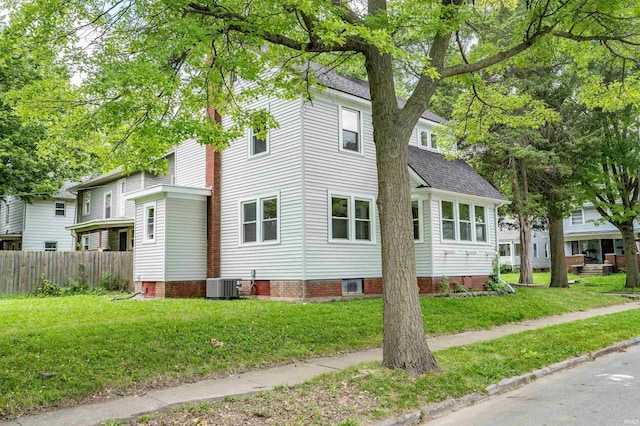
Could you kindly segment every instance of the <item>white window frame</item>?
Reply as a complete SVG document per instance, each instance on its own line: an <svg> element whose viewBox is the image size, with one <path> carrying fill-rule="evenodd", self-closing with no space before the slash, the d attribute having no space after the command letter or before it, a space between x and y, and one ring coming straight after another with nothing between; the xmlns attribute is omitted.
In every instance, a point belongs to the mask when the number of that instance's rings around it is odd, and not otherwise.
<svg viewBox="0 0 640 426"><path fill-rule="evenodd" d="M267 131L265 143L266 145L266 151L259 153L254 153L254 137L255 133L253 128L249 128L248 135L248 158L259 158L270 154L270 132L268 129Z"/></svg>
<svg viewBox="0 0 640 426"><path fill-rule="evenodd" d="M125 216L126 206L124 198L124 194L126 193L126 179L120 179L117 183L117 195L118 217L122 218Z"/></svg>
<svg viewBox="0 0 640 426"><path fill-rule="evenodd" d="M83 216L89 215L91 211L91 192L90 190L83 193L83 206L82 208Z"/></svg>
<svg viewBox="0 0 640 426"><path fill-rule="evenodd" d="M369 195L351 194L338 191L328 191L327 206L328 228L328 235L327 233L328 242L333 243L366 244L375 244L376 240L376 217L375 198ZM332 198L343 198L348 200L348 213L347 217L348 227L348 239L337 238L333 238L332 219ZM356 239L356 230L355 201L365 201L369 203L369 209L370 239Z"/></svg>
<svg viewBox="0 0 640 426"><path fill-rule="evenodd" d="M239 200L238 209L239 237L238 242L240 246L271 245L280 244L281 230L280 228L282 212L281 210L280 195L279 191L274 193L267 193L252 197ZM276 199L277 212L276 225L277 238L273 240L264 240L263 235L263 202L270 199ZM248 203L256 203L256 241L244 242L244 215L243 206Z"/></svg>
<svg viewBox="0 0 640 426"><path fill-rule="evenodd" d="M433 146L433 129L425 127L416 128L416 135L417 145L419 148L436 152L440 152L439 148ZM427 144L425 145L422 144L422 135L423 133L427 135Z"/></svg>
<svg viewBox="0 0 640 426"><path fill-rule="evenodd" d="M458 231L457 238L462 242L475 242L475 229L473 229L474 219L474 215L475 205L468 203L459 203L454 203L457 205L457 209L453 210L456 212L457 220ZM461 239L462 232L461 228L463 224L467 224L469 229L469 239ZM460 213L460 205L464 205L468 206L468 219L462 219Z"/></svg>
<svg viewBox="0 0 640 426"><path fill-rule="evenodd" d="M486 205L480 204L474 204L470 202L462 201L454 201L450 199L439 199L440 209L440 241L443 243L450 243L486 245L490 244L489 225L487 220L488 216L487 212L488 208ZM443 202L453 203L454 223L454 229L455 239L446 239L444 238L443 213ZM461 240L460 237L460 213L459 208L460 204L468 205L470 210L471 236L471 240ZM478 240L476 232L476 223L475 208L478 207L484 207L484 223L485 227L486 241ZM451 219L447 219L447 221L452 221ZM467 223L466 219L464 222Z"/></svg>
<svg viewBox="0 0 640 426"><path fill-rule="evenodd" d="M157 238L157 223L158 225L157 216L157 206L155 201L151 202L143 204L143 243L155 243ZM151 238L149 237L148 218L148 213L151 208L154 212L153 221L153 235Z"/></svg>
<svg viewBox="0 0 640 426"><path fill-rule="evenodd" d="M544 256L545 258L549 258L549 253L550 255L549 248L549 243L545 243L544 246Z"/></svg>
<svg viewBox="0 0 640 426"><path fill-rule="evenodd" d="M45 241L43 247L44 247L44 251L50 252L54 252L57 251L58 247L58 242L56 241ZM53 248L47 248L47 244L52 244L54 245Z"/></svg>
<svg viewBox="0 0 640 426"><path fill-rule="evenodd" d="M339 151L342 152L358 155L364 155L364 146L363 123L363 114L362 110L355 108L340 105L338 108L338 118L339 124L338 128L339 136ZM343 120L342 116L343 110L344 109L358 113L358 121L357 125L358 129L358 150L356 151L343 148Z"/></svg>
<svg viewBox="0 0 640 426"><path fill-rule="evenodd" d="M66 215L66 203L64 202L58 201L54 201L54 216L57 217L65 217ZM60 204L63 206L60 208L58 208L59 203ZM58 214L59 211L62 211L62 214Z"/></svg>
<svg viewBox="0 0 640 426"><path fill-rule="evenodd" d="M111 191L104 193L103 200L103 218L106 219L112 219L113 217L113 196ZM109 214L107 217L107 195L109 198Z"/></svg>
<svg viewBox="0 0 640 426"><path fill-rule="evenodd" d="M82 238L82 246L83 250L88 250L90 247L90 236L88 235L83 235Z"/></svg>
<svg viewBox="0 0 640 426"><path fill-rule="evenodd" d="M424 242L424 232L423 219L424 215L423 208L423 203L424 205L423 199L419 198L412 198L411 200L412 206L411 204L412 218L412 226L416 219L413 219L413 202L418 202L418 216L417 220L419 229L418 230L418 238L416 239L414 234L414 242Z"/></svg>
<svg viewBox="0 0 640 426"><path fill-rule="evenodd" d="M533 243L533 258L538 258L539 256L538 247L537 243Z"/></svg>
<svg viewBox="0 0 640 426"><path fill-rule="evenodd" d="M577 209L579 210L572 211L570 218L570 225L573 226L577 226L584 225L584 209ZM580 212L580 216L579 220L575 220L574 213L578 213L576 212Z"/></svg>

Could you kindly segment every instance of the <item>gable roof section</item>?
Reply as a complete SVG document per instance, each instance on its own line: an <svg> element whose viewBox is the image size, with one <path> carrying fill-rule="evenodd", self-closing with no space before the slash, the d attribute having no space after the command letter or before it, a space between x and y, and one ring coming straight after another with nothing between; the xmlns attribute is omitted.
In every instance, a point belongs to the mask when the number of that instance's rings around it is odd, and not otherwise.
<svg viewBox="0 0 640 426"><path fill-rule="evenodd" d="M335 90L370 101L369 85L367 81L340 74L333 69L321 66L315 63L309 64L315 69L317 78L322 85ZM422 115L422 118L438 123L445 123L446 119L426 110ZM398 106L403 107L406 102L402 99L398 99Z"/></svg>
<svg viewBox="0 0 640 426"><path fill-rule="evenodd" d="M409 166L429 187L445 191L470 195L500 200L505 200L501 193L497 190L476 171L463 160L457 159L450 161L446 159L443 155L439 153L418 148L419 147L409 146L408 157Z"/></svg>

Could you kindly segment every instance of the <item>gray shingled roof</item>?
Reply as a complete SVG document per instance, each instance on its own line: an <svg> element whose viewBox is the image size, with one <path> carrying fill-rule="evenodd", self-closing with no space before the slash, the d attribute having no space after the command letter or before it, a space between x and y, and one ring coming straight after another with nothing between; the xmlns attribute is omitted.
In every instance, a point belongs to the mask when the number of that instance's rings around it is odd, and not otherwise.
<svg viewBox="0 0 640 426"><path fill-rule="evenodd" d="M368 82L353 77L342 75L335 70L312 63L311 66L315 68L317 77L320 83L325 86L332 89L358 97L366 100L370 100L369 86ZM422 118L439 123L443 123L447 121L443 118L429 111L424 111ZM399 106L404 106L405 102L403 99L398 99Z"/></svg>
<svg viewBox="0 0 640 426"><path fill-rule="evenodd" d="M411 169L418 174L429 187L446 191L502 200L506 199L498 191L476 171L464 161L459 159L451 160L447 160L443 155L439 153L418 148L419 147L409 146L408 157L408 162Z"/></svg>

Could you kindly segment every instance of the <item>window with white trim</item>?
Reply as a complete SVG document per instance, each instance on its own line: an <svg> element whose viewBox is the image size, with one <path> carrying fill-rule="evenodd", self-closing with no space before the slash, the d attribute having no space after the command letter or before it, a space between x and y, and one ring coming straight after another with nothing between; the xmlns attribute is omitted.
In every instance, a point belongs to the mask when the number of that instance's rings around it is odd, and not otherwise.
<svg viewBox="0 0 640 426"><path fill-rule="evenodd" d="M584 212L581 208L580 210L573 211L571 214L571 225L583 225L584 223Z"/></svg>
<svg viewBox="0 0 640 426"><path fill-rule="evenodd" d="M82 238L82 244L83 250L88 250L90 245L90 238L88 235L84 235Z"/></svg>
<svg viewBox="0 0 640 426"><path fill-rule="evenodd" d="M57 242L56 242L49 241L44 243L44 251L57 251Z"/></svg>
<svg viewBox="0 0 640 426"><path fill-rule="evenodd" d="M485 206L475 206L474 209L475 236L477 241L483 242L487 242L487 230L485 210Z"/></svg>
<svg viewBox="0 0 640 426"><path fill-rule="evenodd" d="M263 131L252 129L250 129L249 134L249 156L252 157L256 156L265 155L269 153L269 138L268 131Z"/></svg>
<svg viewBox="0 0 640 426"><path fill-rule="evenodd" d="M420 130L420 146L424 148L429 148L429 132L425 130Z"/></svg>
<svg viewBox="0 0 640 426"><path fill-rule="evenodd" d="M456 240L455 225L454 203L449 201L442 201L441 205L442 225L442 233L443 239L448 240Z"/></svg>
<svg viewBox="0 0 640 426"><path fill-rule="evenodd" d="M359 294L363 294L363 279L361 278L359 279L342 279L342 295Z"/></svg>
<svg viewBox="0 0 640 426"><path fill-rule="evenodd" d="M539 257L538 254L538 248L537 243L533 243L533 256L534 258L538 258Z"/></svg>
<svg viewBox="0 0 640 426"><path fill-rule="evenodd" d="M126 192L126 179L120 179L117 184L117 194L118 216L123 218L125 215L125 204L124 195Z"/></svg>
<svg viewBox="0 0 640 426"><path fill-rule="evenodd" d="M412 216L413 228L413 232L414 240L419 241L417 240L422 240L422 228L421 224L422 220L421 215L420 200L412 200L411 205Z"/></svg>
<svg viewBox="0 0 640 426"><path fill-rule="evenodd" d="M112 192L108 192L104 194L104 218L107 219L111 218L112 202Z"/></svg>
<svg viewBox="0 0 640 426"><path fill-rule="evenodd" d="M272 195L244 201L240 203L240 222L241 220L240 240L241 244L268 243L279 242L279 197L276 195Z"/></svg>
<svg viewBox="0 0 640 426"><path fill-rule="evenodd" d="M350 151L358 153L362 153L362 127L361 122L362 116L360 111L355 110L343 107L340 107L340 150Z"/></svg>
<svg viewBox="0 0 640 426"><path fill-rule="evenodd" d="M90 214L91 208L91 193L90 191L86 191L83 195L83 215L86 215Z"/></svg>
<svg viewBox="0 0 640 426"><path fill-rule="evenodd" d="M458 204L459 230L459 236L460 240L465 241L472 241L473 239L472 235L471 220L471 212L470 205L461 203Z"/></svg>
<svg viewBox="0 0 640 426"><path fill-rule="evenodd" d="M499 253L501 257L511 256L511 247L509 243L502 243L500 244L499 245Z"/></svg>
<svg viewBox="0 0 640 426"><path fill-rule="evenodd" d="M361 197L350 195L343 195L331 194L330 199L329 214L330 218L329 225L329 239L335 241L374 241L373 208L373 200L370 198Z"/></svg>
<svg viewBox="0 0 640 426"><path fill-rule="evenodd" d="M55 216L65 216L66 214L65 203L63 202L55 202Z"/></svg>
<svg viewBox="0 0 640 426"><path fill-rule="evenodd" d="M430 145L431 149L436 150L438 150L437 136L432 132L430 132Z"/></svg>
<svg viewBox="0 0 640 426"><path fill-rule="evenodd" d="M544 256L545 258L549 258L549 244L547 243L545 243L544 248Z"/></svg>
<svg viewBox="0 0 640 426"><path fill-rule="evenodd" d="M144 237L143 242L148 243L155 242L156 232L156 202L146 203L144 206Z"/></svg>
<svg viewBox="0 0 640 426"><path fill-rule="evenodd" d="M446 240L466 242L481 242L485 243L488 241L486 211L486 207L475 205L442 200L441 203L441 215L442 239Z"/></svg>

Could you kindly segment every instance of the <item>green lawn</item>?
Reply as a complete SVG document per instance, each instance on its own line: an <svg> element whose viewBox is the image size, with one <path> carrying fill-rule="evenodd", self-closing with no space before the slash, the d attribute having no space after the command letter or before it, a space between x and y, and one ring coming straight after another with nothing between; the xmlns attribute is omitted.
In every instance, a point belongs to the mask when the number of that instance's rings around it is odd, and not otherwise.
<svg viewBox="0 0 640 426"><path fill-rule="evenodd" d="M637 336L640 310L633 310L525 332L485 342L453 348L437 352L436 357L444 371L440 374L429 374L417 377L408 377L403 371L382 369L379 363L369 363L317 378L295 387L286 387L249 396L226 398L218 401L201 403L141 417L135 424L222 424L226 425L239 424L294 424L317 425L333 424L346 425L370 424L383 418L454 397L460 397L475 392L483 392L486 387L503 379L526 373L569 358L592 352L617 342ZM104 425L121 425L129 422L111 421Z"/></svg>
<svg viewBox="0 0 640 426"><path fill-rule="evenodd" d="M596 291L623 291L627 292L631 290L624 288L626 277L624 273L619 273L606 276L581 277L569 273L567 279L578 281L574 284L570 284L571 288ZM550 272L537 272L533 274L533 284L549 285L550 281ZM519 279L519 273L500 274L502 279L509 283L517 283Z"/></svg>
<svg viewBox="0 0 640 426"><path fill-rule="evenodd" d="M379 346L382 341L382 300L378 298L319 304L311 303L304 304L251 300L223 301L191 300L110 301L107 296L73 296L62 298L0 298L0 416L13 416L46 408L71 404L97 397L189 381L231 371L241 371L313 356ZM575 290L525 289L513 295L459 299L441 298L422 298L426 333L431 335L491 327L498 324L623 302L619 297ZM211 339L223 342L222 348L211 345ZM53 373L47 379L42 373Z"/></svg>

